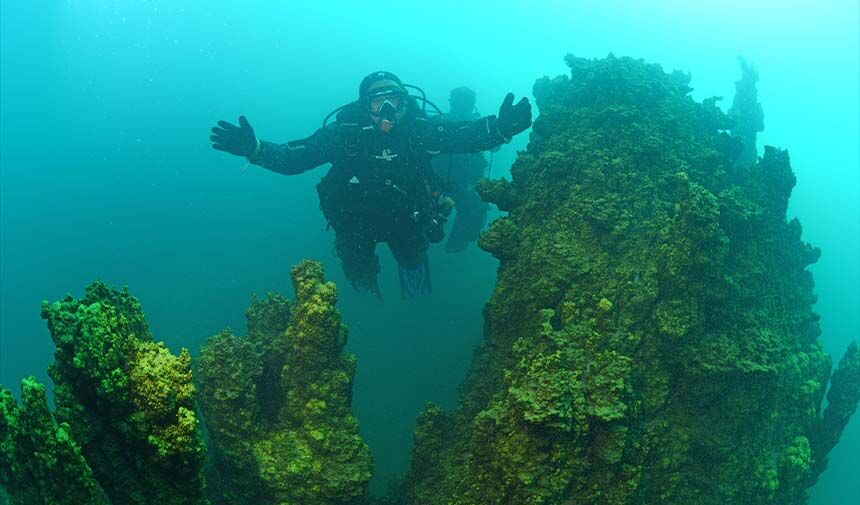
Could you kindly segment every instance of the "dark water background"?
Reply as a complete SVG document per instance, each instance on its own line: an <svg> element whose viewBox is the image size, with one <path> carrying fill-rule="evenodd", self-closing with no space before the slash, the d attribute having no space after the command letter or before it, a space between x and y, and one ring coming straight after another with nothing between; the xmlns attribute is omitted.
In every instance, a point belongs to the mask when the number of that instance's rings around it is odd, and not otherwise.
<svg viewBox="0 0 860 505"><path fill-rule="evenodd" d="M216 120L246 114L261 138L281 141L309 135L330 110L354 98L360 78L372 71L385 68L422 87L445 109L448 90L466 84L477 91L480 111L494 113L506 91L529 95L535 78L568 72L562 58L567 51L582 56L628 55L691 72L697 100L718 94L730 105L739 71L735 57L741 53L758 67L766 128L760 142L789 148L798 180L789 211L804 224L804 238L824 250L814 267L825 348L838 359L849 341L860 337L860 158L858 151L860 100L860 10L857 0L721 1L601 2L601 6L575 7L569 2L372 2L261 2L56 0L44 1L0 0L0 383L15 390L20 377L34 373L43 382L54 349L39 313L39 301L80 293L96 277L115 285L127 285L141 301L154 333L175 351L184 346L196 351L205 339L227 325L244 333L244 311L252 294L278 290L291 296L289 267L306 257L324 261L329 278L341 286L340 308L350 331L349 350L358 355L354 408L376 459L376 490L407 465L414 418L427 400L452 408L474 345L481 340L482 308L494 284L496 261L474 247L456 256L431 249L435 293L431 299L400 302L394 263L386 248L381 251L383 304L350 291L334 257L314 189L325 168L297 177L279 176L210 149L207 130ZM860 418L853 419L814 493L814 504L860 503ZM525 135L496 155L493 176L505 176Z"/></svg>

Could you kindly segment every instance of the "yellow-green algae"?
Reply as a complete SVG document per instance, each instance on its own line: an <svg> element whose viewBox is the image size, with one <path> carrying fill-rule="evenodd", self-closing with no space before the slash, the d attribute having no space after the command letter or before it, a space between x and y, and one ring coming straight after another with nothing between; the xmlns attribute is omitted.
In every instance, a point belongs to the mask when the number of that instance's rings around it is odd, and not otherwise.
<svg viewBox="0 0 860 505"><path fill-rule="evenodd" d="M355 371L355 357L342 352L348 335L335 307L337 296L334 284L324 282L321 264L306 260L291 271L297 299L294 304L277 294L253 303L248 312L248 337L237 338L228 329L205 344L197 366L210 450L208 487L203 477L206 456L198 417L190 354L184 349L176 357L161 343L154 342L138 301L126 291L114 290L99 282L88 287L81 301L69 296L56 303L43 303L42 310L57 348L49 373L55 384L56 414L50 413L43 386L31 378L22 382L22 406L17 405L10 391L0 388L0 497L13 505L202 505L210 503L273 505L361 504L373 469L368 447L358 435L358 423L350 412L352 382Z"/></svg>
<svg viewBox="0 0 860 505"><path fill-rule="evenodd" d="M350 408L355 358L343 352L347 333L335 308L337 293L317 262L304 262L292 270L295 304L276 294L251 303L246 338L226 330L210 339L195 366L200 393L195 392L188 351L175 355L154 341L135 297L96 282L80 301L70 297L42 308L57 349L50 374L55 384L56 413L50 414L43 387L31 378L23 380L21 406L0 387L0 497L13 505L30 504L311 505L384 503L390 505L752 504L803 505L860 399L860 349L852 343L831 377L831 359L821 350L810 266L820 252L802 241L799 221L786 221L786 206L795 181L786 152L770 147L756 160L749 144L761 128L751 69L737 87L743 94L730 119L709 99L699 103L690 98L689 76L640 61L610 56L600 61L567 56L571 76L538 80L534 89L540 111L529 145L512 168L512 181L484 181L479 192L509 215L495 221L479 243L500 261L497 286L485 312L485 341L476 354L456 411L446 412L432 404L419 416L410 473L388 498L374 501L364 495L373 464ZM205 458L195 397L203 410L209 451Z"/></svg>
<svg viewBox="0 0 860 505"><path fill-rule="evenodd" d="M701 504L803 504L856 405L860 391L860 359L854 343L830 381L829 406L820 412L831 369L830 359L821 349L810 265L820 252L802 241L799 221L786 222L786 206L795 181L786 152L768 146L762 159L742 163L743 140L728 133L734 123L709 100L699 103L690 98L689 76L637 60L611 56L596 61L567 56L571 75L537 81L533 90L540 110L528 147L513 164L511 181L483 181L478 191L508 214L492 224L479 243L500 261L497 286L485 311L485 341L477 353L456 411L447 413L432 405L418 419L412 465L398 502L418 505Z"/></svg>
<svg viewBox="0 0 860 505"><path fill-rule="evenodd" d="M43 385L38 383L32 376L23 380L21 384L21 406L17 405L10 391L0 387L0 486L7 491L6 502L0 492L0 502L12 505L107 505L107 501L71 434L71 427L67 424L57 424L49 409Z"/></svg>
<svg viewBox="0 0 860 505"><path fill-rule="evenodd" d="M43 302L42 311L56 346L55 360L48 370L55 385L54 394L57 420L68 425L94 475L113 505L202 505L206 503L202 473L205 451L199 432L191 373L191 360L187 349L175 356L161 343L154 342L138 301L126 291L118 291L98 282L86 288L86 295L81 301L69 296L55 303Z"/></svg>
<svg viewBox="0 0 860 505"><path fill-rule="evenodd" d="M352 382L355 371L355 356L343 353L347 332L335 307L337 296L334 284L323 281L323 271L320 263L305 261L291 270L296 299L293 305L276 295L254 302L248 312L248 338L235 337L229 330L214 337L203 347L198 367L201 390L200 400L211 442L213 502L226 505L264 505L268 504L317 505L356 503L363 497L373 470L368 447L358 435L358 422L350 413Z"/></svg>

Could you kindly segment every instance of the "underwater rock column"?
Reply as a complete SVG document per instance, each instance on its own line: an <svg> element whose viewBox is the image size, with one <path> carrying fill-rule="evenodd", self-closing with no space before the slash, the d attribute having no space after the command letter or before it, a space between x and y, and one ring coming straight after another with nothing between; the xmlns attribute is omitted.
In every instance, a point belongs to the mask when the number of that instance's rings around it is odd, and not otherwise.
<svg viewBox="0 0 860 505"><path fill-rule="evenodd" d="M734 123L709 100L699 104L690 97L689 75L628 58L583 59L568 55L569 76L539 79L533 90L540 111L526 152L521 152L512 169L512 181L484 181L478 191L508 215L495 221L478 243L499 260L498 281L485 311L485 342L477 352L457 410L448 414L432 406L419 418L411 471L406 481L407 503L418 505L462 505L781 504L806 504L808 493L860 398L860 361L853 345L832 378L830 408L820 413L832 364L821 348L812 277L807 268L821 252L802 241L799 221L786 221L786 206L795 181L786 152L768 146L757 164L738 164L741 141L728 132Z"/></svg>
<svg viewBox="0 0 860 505"><path fill-rule="evenodd" d="M202 470L205 455L195 410L195 388L192 382L189 353L184 348L178 356L171 354L164 344L154 343L138 301L126 291L116 291L97 281L87 288L85 298L78 300L70 296L55 303L43 302L42 312L57 348L49 373L55 384L56 419L63 426L68 426L90 468L113 505L203 505L208 503L203 494L204 485Z"/></svg>
<svg viewBox="0 0 860 505"><path fill-rule="evenodd" d="M36 381L32 376L23 380L21 384L21 406L17 405L10 391L0 386L0 487L6 492L9 505L109 505L81 453L81 449L73 438L69 424L57 424L49 410L44 386ZM0 490L0 503L4 503L2 492Z"/></svg>
<svg viewBox="0 0 860 505"><path fill-rule="evenodd" d="M248 338L236 337L228 330L212 338L202 349L198 369L202 407L210 438L212 461L211 482L215 481L213 501L217 504L271 505L286 503L293 505L320 505L352 503L363 496L372 473L372 463L368 447L358 435L358 422L350 413L352 383L355 372L355 356L343 353L347 332L335 307L337 296L334 283L324 281L322 265L306 260L292 269L292 278L297 300L293 305L277 294L253 303L248 312Z"/></svg>

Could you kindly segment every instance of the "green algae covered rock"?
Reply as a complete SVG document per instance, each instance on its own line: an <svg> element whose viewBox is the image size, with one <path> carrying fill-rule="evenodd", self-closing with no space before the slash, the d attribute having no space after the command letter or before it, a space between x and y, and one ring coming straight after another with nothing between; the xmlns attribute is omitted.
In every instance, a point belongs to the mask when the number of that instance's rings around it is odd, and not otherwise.
<svg viewBox="0 0 860 505"><path fill-rule="evenodd" d="M355 503L362 499L371 476L372 464L368 447L358 435L358 423L350 413L352 382L355 371L355 357L342 352L348 335L335 306L337 296L334 284L324 281L320 263L305 261L291 270L296 299L293 305L277 294L253 303L248 312L248 337L236 337L228 330L214 337L203 347L197 368L201 394L200 399L210 437L212 466L210 479L215 503L235 505L265 505L270 504L315 505Z"/></svg>
<svg viewBox="0 0 860 505"><path fill-rule="evenodd" d="M57 348L49 373L55 384L56 417L80 445L83 456L113 505L140 505L156 503L167 505L200 505L208 503L203 494L202 468L205 457L203 444L198 428L189 353L183 349L179 356L172 355L164 344L153 342L138 301L126 291L112 290L101 282L87 287L85 298L78 300L70 296L55 303L43 303L42 312Z"/></svg>
<svg viewBox="0 0 860 505"><path fill-rule="evenodd" d="M479 243L500 261L497 286L485 312L485 342L477 353L456 412L446 413L433 406L419 417L411 471L406 481L407 503L417 505L466 504L802 504L860 398L860 359L854 344L831 379L831 360L821 349L810 265L820 252L802 241L799 221L786 222L786 206L795 181L786 152L768 147L758 163L737 163L744 143L727 132L734 123L709 100L699 104L690 97L689 76L637 60L610 56L599 61L567 56L570 76L539 80L533 89L540 111L528 147L513 164L511 181L484 181L478 188L484 198L510 213L492 224ZM820 412L828 381L832 384L827 411Z"/></svg>
<svg viewBox="0 0 860 505"><path fill-rule="evenodd" d="M57 424L49 409L43 385L31 377L21 381L21 406L17 405L10 391L0 387L0 487L8 493L6 499L10 505L107 505L108 503L72 435L68 424ZM0 503L4 503L2 494L0 490Z"/></svg>

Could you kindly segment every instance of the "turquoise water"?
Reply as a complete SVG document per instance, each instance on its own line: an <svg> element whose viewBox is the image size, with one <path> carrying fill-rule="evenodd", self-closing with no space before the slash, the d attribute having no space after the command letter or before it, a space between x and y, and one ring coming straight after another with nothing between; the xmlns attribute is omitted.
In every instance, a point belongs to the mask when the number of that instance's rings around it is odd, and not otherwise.
<svg viewBox="0 0 860 505"><path fill-rule="evenodd" d="M568 51L580 56L631 55L692 73L696 99L719 95L730 106L740 53L757 66L766 127L760 142L789 148L798 180L789 212L804 224L804 237L824 251L814 267L825 348L838 358L850 340L860 337L860 66L860 9L856 0L724 2L602 2L602 6L576 7L569 2L464 2L402 3L327 2L319 6L273 1L227 6L226 2L71 1L0 2L0 383L14 387L22 376L34 374L43 382L54 349L39 313L39 301L75 292L97 277L116 285L127 285L141 300L155 335L176 350L184 346L193 349L226 325L244 333L244 311L252 293L289 292L289 267L308 256L325 262L329 278L341 285L341 311L351 331L349 347L358 357L354 407L377 464L376 490L384 487L386 477L405 469L415 416L427 400L450 408L481 332L481 309L494 284L496 261L474 247L456 256L433 248L434 297L406 303L399 301L395 264L386 249L381 247L383 304L351 292L332 253L333 232L326 232L314 187L325 169L294 177L275 175L209 148L208 128L217 120L247 115L261 138L282 141L311 134L330 110L354 98L361 76L385 68L422 87L442 106L450 88L466 84L477 91L480 111L494 113L506 91L528 96L535 78L567 72L562 58ZM831 457L831 463L814 492L813 504L860 503L860 420L855 417ZM525 135L495 155L494 176L505 175Z"/></svg>

